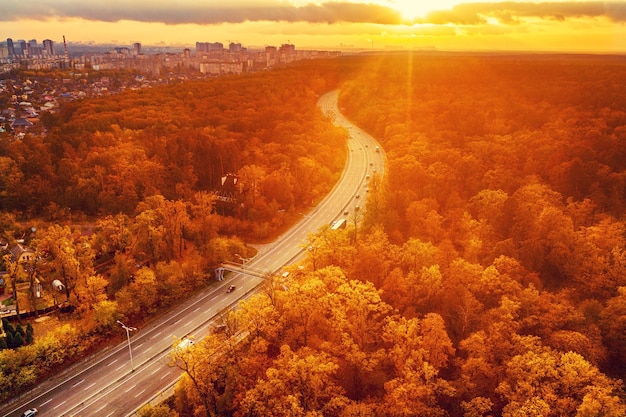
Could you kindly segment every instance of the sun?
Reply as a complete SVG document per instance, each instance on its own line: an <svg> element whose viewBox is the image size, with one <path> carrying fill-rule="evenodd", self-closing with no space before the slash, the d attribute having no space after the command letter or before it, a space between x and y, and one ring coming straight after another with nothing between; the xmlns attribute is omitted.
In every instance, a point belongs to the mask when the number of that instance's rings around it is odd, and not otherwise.
<svg viewBox="0 0 626 417"><path fill-rule="evenodd" d="M424 16L428 12L433 9L432 3L427 1L407 0L393 0L393 7L400 12L403 18L408 20L412 20L418 17Z"/></svg>
<svg viewBox="0 0 626 417"><path fill-rule="evenodd" d="M436 1L426 0L389 0L389 4L401 14L404 19L411 21L419 17L422 17L433 11L437 10L448 9L454 5L459 3L461 1L455 0L440 0Z"/></svg>

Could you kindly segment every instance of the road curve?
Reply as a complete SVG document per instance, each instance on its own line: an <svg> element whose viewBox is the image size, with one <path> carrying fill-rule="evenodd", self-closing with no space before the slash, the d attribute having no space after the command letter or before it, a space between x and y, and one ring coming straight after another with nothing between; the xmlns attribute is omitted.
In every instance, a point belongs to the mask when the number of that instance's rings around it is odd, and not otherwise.
<svg viewBox="0 0 626 417"><path fill-rule="evenodd" d="M38 408L40 417L57 416L129 416L144 404L159 396L179 378L181 371L169 365L167 357L175 337L180 338L187 335L199 339L211 331L212 321L219 312L236 304L238 300L251 294L262 282L261 278L239 273L211 285L204 291L181 304L160 319L132 333L130 347L126 341L114 347L103 351L77 364L67 371L41 384L22 397L0 407L0 413L7 417L20 416L23 410L33 407ZM345 211L352 213L361 200L356 196L365 188L366 176L375 170L382 175L384 171L384 152L375 150L379 145L374 138L350 123L340 112L337 106L338 91L332 91L320 97L318 104L322 111L338 126L345 128L349 134L347 142L348 158L340 180L322 202L308 213L287 232L270 244L263 246L257 255L246 263L245 267L256 270L274 272L300 258L303 253L302 244L310 232L314 232L321 226L343 217ZM236 285L236 290L231 293L225 292L228 285ZM130 359L132 350L132 367Z"/></svg>

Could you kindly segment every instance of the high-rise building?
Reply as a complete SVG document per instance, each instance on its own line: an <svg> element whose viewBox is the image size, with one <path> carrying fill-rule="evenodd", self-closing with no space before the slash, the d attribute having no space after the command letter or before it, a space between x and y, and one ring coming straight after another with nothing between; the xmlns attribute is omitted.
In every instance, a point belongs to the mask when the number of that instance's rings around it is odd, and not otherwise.
<svg viewBox="0 0 626 417"><path fill-rule="evenodd" d="M52 40L48 39L47 39L43 41L43 48L44 54L51 56L55 55L54 54L54 43Z"/></svg>
<svg viewBox="0 0 626 417"><path fill-rule="evenodd" d="M139 42L133 44L133 55L140 55L141 53L141 43L137 43Z"/></svg>
<svg viewBox="0 0 626 417"><path fill-rule="evenodd" d="M9 57L17 55L15 53L15 49L13 41L11 38L7 38L7 45L8 53Z"/></svg>
<svg viewBox="0 0 626 417"><path fill-rule="evenodd" d="M213 43L205 42L196 42L196 54L200 52L222 52L223 50L223 44L218 42Z"/></svg>
<svg viewBox="0 0 626 417"><path fill-rule="evenodd" d="M239 53L243 51L244 49L241 44L242 43L237 43L231 42L229 45L229 52L234 53Z"/></svg>
<svg viewBox="0 0 626 417"><path fill-rule="evenodd" d="M19 40L17 41L18 47L15 54L23 56L27 54L27 44L25 40Z"/></svg>
<svg viewBox="0 0 626 417"><path fill-rule="evenodd" d="M35 56L40 55L43 53L42 49L37 43L36 39L31 39L27 44L27 49L26 51L29 56Z"/></svg>
<svg viewBox="0 0 626 417"><path fill-rule="evenodd" d="M285 53L295 53L295 45L291 44L282 44L279 50L280 52Z"/></svg>

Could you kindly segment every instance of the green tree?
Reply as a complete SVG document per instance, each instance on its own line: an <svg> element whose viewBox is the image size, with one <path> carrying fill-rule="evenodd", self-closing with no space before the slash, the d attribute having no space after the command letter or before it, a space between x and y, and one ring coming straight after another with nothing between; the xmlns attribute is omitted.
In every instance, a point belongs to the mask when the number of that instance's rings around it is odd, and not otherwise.
<svg viewBox="0 0 626 417"><path fill-rule="evenodd" d="M13 335L11 342L11 343L12 346L9 347L18 348L24 345L24 340L22 334L18 332L14 332Z"/></svg>
<svg viewBox="0 0 626 417"><path fill-rule="evenodd" d="M26 336L25 334L26 339L25 340L27 345L28 345L32 344L35 339L35 335L34 334L35 332L32 325L29 322L26 326Z"/></svg>

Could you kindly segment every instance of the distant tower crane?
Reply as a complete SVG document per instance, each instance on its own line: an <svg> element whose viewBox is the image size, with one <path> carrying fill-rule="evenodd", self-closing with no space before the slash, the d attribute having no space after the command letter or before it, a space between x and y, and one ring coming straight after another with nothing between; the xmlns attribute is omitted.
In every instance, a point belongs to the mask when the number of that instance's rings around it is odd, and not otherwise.
<svg viewBox="0 0 626 417"><path fill-rule="evenodd" d="M70 68L69 67L69 58L66 41L64 34L63 36L64 54L64 59L66 67Z"/></svg>

